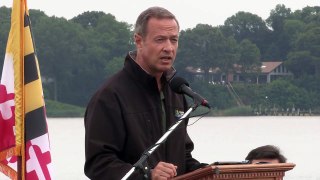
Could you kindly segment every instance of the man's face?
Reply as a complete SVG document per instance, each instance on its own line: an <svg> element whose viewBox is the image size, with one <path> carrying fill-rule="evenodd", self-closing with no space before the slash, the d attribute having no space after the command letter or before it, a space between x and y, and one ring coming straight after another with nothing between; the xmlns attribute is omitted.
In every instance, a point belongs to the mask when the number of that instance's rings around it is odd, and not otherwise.
<svg viewBox="0 0 320 180"><path fill-rule="evenodd" d="M146 36L143 38L139 35L135 35L135 40L137 47L138 52L137 57L137 63L145 70L152 75L156 76L161 74L165 71L169 70L172 66L176 56L178 45L178 40L179 32L177 22L173 19L161 19L151 18L148 23Z"/></svg>

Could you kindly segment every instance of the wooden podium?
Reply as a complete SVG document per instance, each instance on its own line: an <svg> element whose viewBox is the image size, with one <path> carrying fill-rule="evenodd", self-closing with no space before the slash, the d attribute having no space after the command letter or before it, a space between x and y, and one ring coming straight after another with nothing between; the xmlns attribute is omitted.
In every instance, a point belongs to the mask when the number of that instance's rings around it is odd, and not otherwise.
<svg viewBox="0 0 320 180"><path fill-rule="evenodd" d="M294 168L295 164L291 163L279 163L275 164L255 164L233 165L213 165L200 169L194 171L180 176L175 177L174 180L209 180L213 179L222 180L232 180L236 179L243 180L251 180L255 179L268 180L282 180L285 175L285 172Z"/></svg>

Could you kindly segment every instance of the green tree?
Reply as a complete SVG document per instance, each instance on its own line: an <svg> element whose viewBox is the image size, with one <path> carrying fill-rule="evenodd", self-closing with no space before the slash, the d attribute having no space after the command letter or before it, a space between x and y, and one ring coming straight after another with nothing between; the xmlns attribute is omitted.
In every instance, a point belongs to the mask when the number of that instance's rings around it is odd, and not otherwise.
<svg viewBox="0 0 320 180"><path fill-rule="evenodd" d="M302 88L303 87L307 91L309 96L311 97L310 102L311 105L310 108L318 108L319 110L320 104L320 77L316 77L311 75L306 75L302 76L293 80L292 79L292 83L298 87Z"/></svg>
<svg viewBox="0 0 320 180"><path fill-rule="evenodd" d="M109 14L99 13L93 27L84 26L85 21L80 20L87 19L86 16L92 16L89 12L75 18L77 20L67 20L63 18L49 17L43 17L38 19L34 28L34 36L37 42L36 46L40 62L40 66L44 77L54 82L54 88L52 82L44 85L51 91L49 98L56 97L59 101L78 105L85 106L92 94L102 82L106 78L107 74L105 65L115 57L125 56L126 51L131 47L130 42L130 26L125 23L118 23L113 16ZM51 93L55 89L55 93ZM92 14L96 14L94 11Z"/></svg>
<svg viewBox="0 0 320 180"><path fill-rule="evenodd" d="M107 62L106 63L105 68L106 76L107 78L114 74L118 71L122 69L123 67L124 62L124 58L122 57L116 57L111 60Z"/></svg>
<svg viewBox="0 0 320 180"><path fill-rule="evenodd" d="M271 32L268 28L264 20L260 17L251 13L241 11L230 17L225 20L224 24L221 28L225 36L233 36L237 41L239 44L242 40L246 39L250 40L252 43L256 44L258 48L263 52L260 53L264 54L264 49L266 49L266 45L268 45L271 33Z"/></svg>
<svg viewBox="0 0 320 180"><path fill-rule="evenodd" d="M314 28L308 29L303 33L300 34L295 44L295 50L291 52L288 56L288 62L286 63L290 69L291 70L295 73L296 77L298 77L304 74L311 74L320 77L320 45L319 47L320 41L320 27L316 27Z"/></svg>
<svg viewBox="0 0 320 180"><path fill-rule="evenodd" d="M241 41L239 48L240 54L240 58L237 64L240 65L242 74L246 75L244 76L256 75L261 71L260 67L261 67L260 55L260 51L256 45L249 41L250 40L244 39L246 40Z"/></svg>
<svg viewBox="0 0 320 180"><path fill-rule="evenodd" d="M1 73L2 71L3 61L5 56L6 46L9 33L10 27L11 18L10 18L11 13L11 9L5 7L5 6L1 6L3 7L0 7L0 48L1 46L0 51L0 74L3 74Z"/></svg>
<svg viewBox="0 0 320 180"><path fill-rule="evenodd" d="M290 52L288 55L288 59L285 63L286 67L294 74L295 78L298 78L305 75L314 75L315 71L314 70L314 66L312 65L313 59L309 51L293 51L295 52Z"/></svg>
<svg viewBox="0 0 320 180"><path fill-rule="evenodd" d="M316 6L312 7L308 6L303 8L301 9L303 10L296 10L293 14L293 18L298 20L302 21L307 24L318 24L319 26L320 20L320 6Z"/></svg>
<svg viewBox="0 0 320 180"><path fill-rule="evenodd" d="M88 29L90 28L94 28L98 26L99 20L101 18L106 15L104 12L100 11L95 11L89 12L91 11L87 11L71 19L71 21L72 21L79 24L84 28ZM108 17L109 15L111 19L115 19L116 18L112 15L111 14L107 14Z"/></svg>
<svg viewBox="0 0 320 180"><path fill-rule="evenodd" d="M311 98L307 92L307 91L292 84L288 81L284 80L276 80L271 83L267 87L266 95L268 98L267 102L270 106L271 107L275 105L277 107L286 109L287 108L293 108L291 107L306 109L310 108L311 104Z"/></svg>
<svg viewBox="0 0 320 180"><path fill-rule="evenodd" d="M217 67L217 56L219 55L214 53L215 49L212 48L216 45L216 40L220 41L223 37L219 34L218 29L211 26L210 25L198 24L195 28L186 30L181 32L180 40L179 45L179 52L177 60L177 67L183 69L189 66L202 69L205 73L205 79L208 80L208 75L210 67Z"/></svg>
<svg viewBox="0 0 320 180"><path fill-rule="evenodd" d="M271 36L270 39L271 40L268 48L266 51L267 55L268 53L268 58L273 59L284 60L290 50L290 48L289 35L284 32L284 27L286 19L290 17L291 13L291 9L290 8L286 8L285 5L278 4L275 8L275 9L271 10L270 16L266 19L267 24L271 27L273 31Z"/></svg>
<svg viewBox="0 0 320 180"><path fill-rule="evenodd" d="M224 39L226 40L221 42L220 41L221 45L220 46L224 47L220 52L220 56L218 60L218 66L221 70L226 76L226 82L229 82L229 76L227 76L231 73L234 73L236 69L235 66L238 62L240 57L239 51L239 47L236 41L233 37L229 37Z"/></svg>
<svg viewBox="0 0 320 180"><path fill-rule="evenodd" d="M253 70L261 66L260 57L260 52L257 46L248 40L246 39L240 42L240 58L238 64L242 66L243 73L244 72L245 72Z"/></svg>
<svg viewBox="0 0 320 180"><path fill-rule="evenodd" d="M275 9L271 10L270 15L267 19L266 21L271 28L276 32L282 32L285 19L286 19L290 16L291 12L291 10L290 8L286 8L285 5L281 4L277 4L279 5L276 5Z"/></svg>
<svg viewBox="0 0 320 180"><path fill-rule="evenodd" d="M289 19L284 22L284 25L283 32L288 35L287 36L289 43L289 48L292 49L296 40L301 32L302 34L306 28L306 24L302 21L294 19Z"/></svg>
<svg viewBox="0 0 320 180"><path fill-rule="evenodd" d="M226 38L222 33L219 28L206 25L202 24L198 24L195 28L186 30L181 32L180 45L180 49L177 60L178 68L184 69L189 66L196 68L200 68L204 70L205 76L205 81L208 82L209 80L209 72L210 68L215 68L219 67L222 71L226 73L233 69L233 64L237 61L239 57L237 49L238 47L236 42L233 37Z"/></svg>

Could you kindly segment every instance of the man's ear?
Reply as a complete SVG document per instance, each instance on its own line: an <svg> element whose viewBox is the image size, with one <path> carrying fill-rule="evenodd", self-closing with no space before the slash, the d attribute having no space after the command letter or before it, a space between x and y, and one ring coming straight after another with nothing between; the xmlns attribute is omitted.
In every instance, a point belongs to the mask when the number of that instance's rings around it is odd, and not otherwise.
<svg viewBox="0 0 320 180"><path fill-rule="evenodd" d="M138 49L142 47L143 39L141 35L140 37L140 35L135 33L134 36L134 40L136 45Z"/></svg>

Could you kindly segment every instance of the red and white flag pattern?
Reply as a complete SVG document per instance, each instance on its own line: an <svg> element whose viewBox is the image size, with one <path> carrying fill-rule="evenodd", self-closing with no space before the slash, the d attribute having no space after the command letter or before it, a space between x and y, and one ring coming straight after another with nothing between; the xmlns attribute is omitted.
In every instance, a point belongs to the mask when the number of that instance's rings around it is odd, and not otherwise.
<svg viewBox="0 0 320 180"><path fill-rule="evenodd" d="M32 37L29 14L25 0L13 0L13 4L11 18L11 27L8 39L0 86L0 172L2 172L12 179L17 179L38 180L48 180L52 179L52 164L50 150L50 145L43 93L39 66Z"/></svg>

